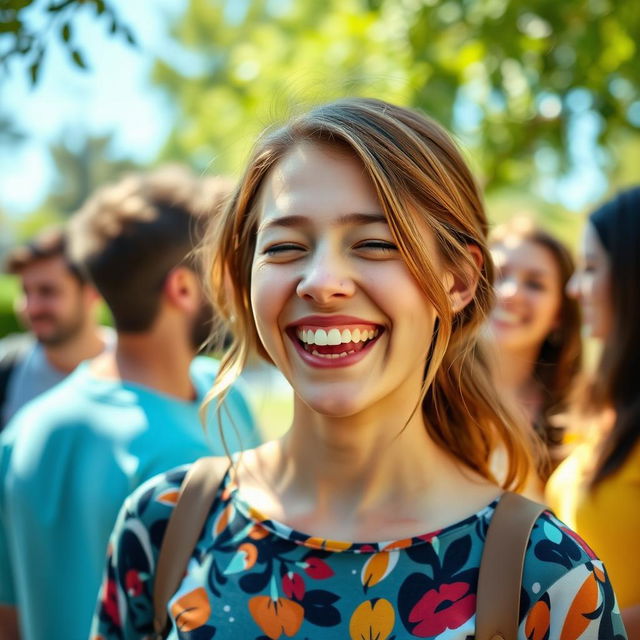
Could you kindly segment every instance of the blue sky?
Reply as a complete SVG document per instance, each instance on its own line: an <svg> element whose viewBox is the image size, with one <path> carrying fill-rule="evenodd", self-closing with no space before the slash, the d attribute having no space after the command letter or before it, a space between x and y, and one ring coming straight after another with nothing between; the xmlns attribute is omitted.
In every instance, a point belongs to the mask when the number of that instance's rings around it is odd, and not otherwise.
<svg viewBox="0 0 640 640"><path fill-rule="evenodd" d="M189 0L155 0L151 2L136 0L112 0L122 20L131 26L139 42L139 48L132 48L120 38L107 35L107 21L97 18L91 8L80 12L74 24L74 32L90 67L87 73L74 67L56 35L52 36L40 82L34 89L28 81L26 67L21 61L15 61L0 88L5 107L30 137L21 145L0 149L0 209L13 218L31 212L46 197L55 177L55 169L47 150L49 142L64 139L71 148L86 135L113 135L113 158L129 158L142 162L152 160L164 143L171 125L171 112L165 96L150 84L149 77L154 58L161 57L176 65L189 64L191 58L167 37L170 24L179 17ZM594 144L600 124L586 113L576 119L571 132L571 152L576 163L570 175L558 181L557 167L545 157L535 159L542 174L536 188L550 201L558 201L570 208L579 209L599 198L606 189L606 180L599 167ZM240 12L247 0L234 0L228 5Z"/></svg>
<svg viewBox="0 0 640 640"><path fill-rule="evenodd" d="M74 67L56 35L52 37L39 83L34 89L28 81L25 65L20 61L15 60L1 90L4 106L29 136L21 146L0 147L0 207L10 216L18 216L35 208L46 195L55 176L55 170L46 149L49 142L65 139L71 147L87 133L96 135L114 133L113 155L143 161L151 160L159 150L167 136L171 120L168 106L161 92L151 86L148 79L154 57L171 55L173 59L179 52L173 51L167 38L168 27L184 8L186 0L155 0L151 2L116 0L114 4L122 21L131 25L139 43L139 48L133 48L117 37L107 35L108 21L97 19L92 10L81 11L74 23L74 33L91 69L86 73Z"/></svg>

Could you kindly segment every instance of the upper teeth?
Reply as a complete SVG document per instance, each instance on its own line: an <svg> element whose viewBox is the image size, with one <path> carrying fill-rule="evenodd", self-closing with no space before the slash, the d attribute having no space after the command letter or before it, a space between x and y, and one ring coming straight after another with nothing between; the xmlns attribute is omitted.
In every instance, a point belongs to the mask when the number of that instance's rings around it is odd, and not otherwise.
<svg viewBox="0 0 640 640"><path fill-rule="evenodd" d="M378 335L379 329L341 329L337 328L323 329L305 329L297 328L297 337L306 344L313 344L322 346L327 345L337 345L351 342L356 343L372 339Z"/></svg>
<svg viewBox="0 0 640 640"><path fill-rule="evenodd" d="M500 308L494 308L493 313L493 317L498 320L504 322L511 323L515 323L519 321L519 315Z"/></svg>

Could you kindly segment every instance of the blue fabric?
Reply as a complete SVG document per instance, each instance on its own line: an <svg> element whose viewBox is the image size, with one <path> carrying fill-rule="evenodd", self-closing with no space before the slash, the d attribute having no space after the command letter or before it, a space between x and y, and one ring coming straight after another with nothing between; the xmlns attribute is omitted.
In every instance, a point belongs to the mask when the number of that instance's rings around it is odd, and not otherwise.
<svg viewBox="0 0 640 640"><path fill-rule="evenodd" d="M215 378L218 363L206 358L195 359L190 372L199 397L193 402L185 402L133 384L95 378L85 363L59 385L19 411L0 437L0 576L0 602L18 605L25 640L86 640L99 586L108 540L122 502L130 492L147 479L170 468L209 454L224 455L215 412L211 409L205 434L198 413L201 401ZM243 395L236 389L229 394L221 420L226 442L231 451L255 446L260 440Z"/></svg>

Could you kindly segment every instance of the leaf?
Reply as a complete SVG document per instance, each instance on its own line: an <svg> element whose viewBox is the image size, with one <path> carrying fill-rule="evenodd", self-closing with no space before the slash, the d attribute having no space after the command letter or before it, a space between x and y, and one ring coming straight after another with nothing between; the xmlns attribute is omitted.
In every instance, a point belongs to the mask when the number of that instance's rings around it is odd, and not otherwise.
<svg viewBox="0 0 640 640"><path fill-rule="evenodd" d="M452 576L464 566L468 560L472 544L471 537L467 535L452 542L448 547L445 553L443 561L443 570L447 576Z"/></svg>
<svg viewBox="0 0 640 640"><path fill-rule="evenodd" d="M329 578L334 575L333 569L326 563L318 557L311 556L306 558L306 563L307 565L304 569L305 573L311 578L320 580Z"/></svg>
<svg viewBox="0 0 640 640"><path fill-rule="evenodd" d="M395 622L395 612L390 602L385 599L375 599L365 601L358 606L353 613L350 620L349 627L350 638L353 640L359 640L373 638L380 640L387 640L393 629Z"/></svg>
<svg viewBox="0 0 640 640"><path fill-rule="evenodd" d="M36 85L38 81L39 77L40 71L41 66L39 61L35 61L32 65L29 66L29 72L32 85Z"/></svg>
<svg viewBox="0 0 640 640"><path fill-rule="evenodd" d="M206 590L202 587L200 587L182 596L171 605L171 612L175 619L178 630L183 631L192 631L204 625L208 620L211 613L211 609Z"/></svg>
<svg viewBox="0 0 640 640"><path fill-rule="evenodd" d="M279 598L274 601L270 596L255 596L248 601L248 608L253 619L263 632L270 638L278 639L283 633L289 637L295 636L303 622L304 616L303 606L285 598Z"/></svg>
<svg viewBox="0 0 640 640"><path fill-rule="evenodd" d="M341 615L337 608L332 605L341 598L330 592L323 590L311 590L306 593L302 603L305 619L315 625L324 627L335 626L341 622Z"/></svg>
<svg viewBox="0 0 640 640"><path fill-rule="evenodd" d="M125 26L123 26L119 29L125 38L129 45L133 46L137 46L137 42L134 36L132 30Z"/></svg>
<svg viewBox="0 0 640 640"><path fill-rule="evenodd" d="M79 51L80 50L72 50L71 55L72 59L78 68L87 69L87 66L85 62L83 57Z"/></svg>
<svg viewBox="0 0 640 640"><path fill-rule="evenodd" d="M268 563L263 573L252 573L243 575L240 579L238 583L241 589L247 593L252 593L250 594L258 593L266 587L271 577L271 567Z"/></svg>
<svg viewBox="0 0 640 640"><path fill-rule="evenodd" d="M17 20L6 20L0 21L0 33L17 33L22 30L23 24L21 21L16 19Z"/></svg>
<svg viewBox="0 0 640 640"><path fill-rule="evenodd" d="M61 36L64 42L69 42L71 38L71 26L69 22L65 22L67 23L64 23L61 29Z"/></svg>
<svg viewBox="0 0 640 640"><path fill-rule="evenodd" d="M383 580L394 568L398 561L399 555L396 550L391 552L381 552L371 555L364 565L361 572L361 581L366 590Z"/></svg>

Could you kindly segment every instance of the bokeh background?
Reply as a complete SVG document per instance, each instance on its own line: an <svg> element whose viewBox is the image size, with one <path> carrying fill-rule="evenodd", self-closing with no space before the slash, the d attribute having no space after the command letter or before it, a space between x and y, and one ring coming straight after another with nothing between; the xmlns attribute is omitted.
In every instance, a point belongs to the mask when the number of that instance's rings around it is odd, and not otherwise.
<svg viewBox="0 0 640 640"><path fill-rule="evenodd" d="M268 124L309 103L352 94L375 96L425 110L455 133L484 187L490 216L494 222L525 212L575 246L584 213L612 191L640 180L640 1L621 0L152 0L0 0L0 254L44 226L67 218L95 187L129 169L149 167L166 161L183 162L202 173L236 175L256 135ZM11 306L18 284L8 276L0 276L0 336L17 328Z"/></svg>

